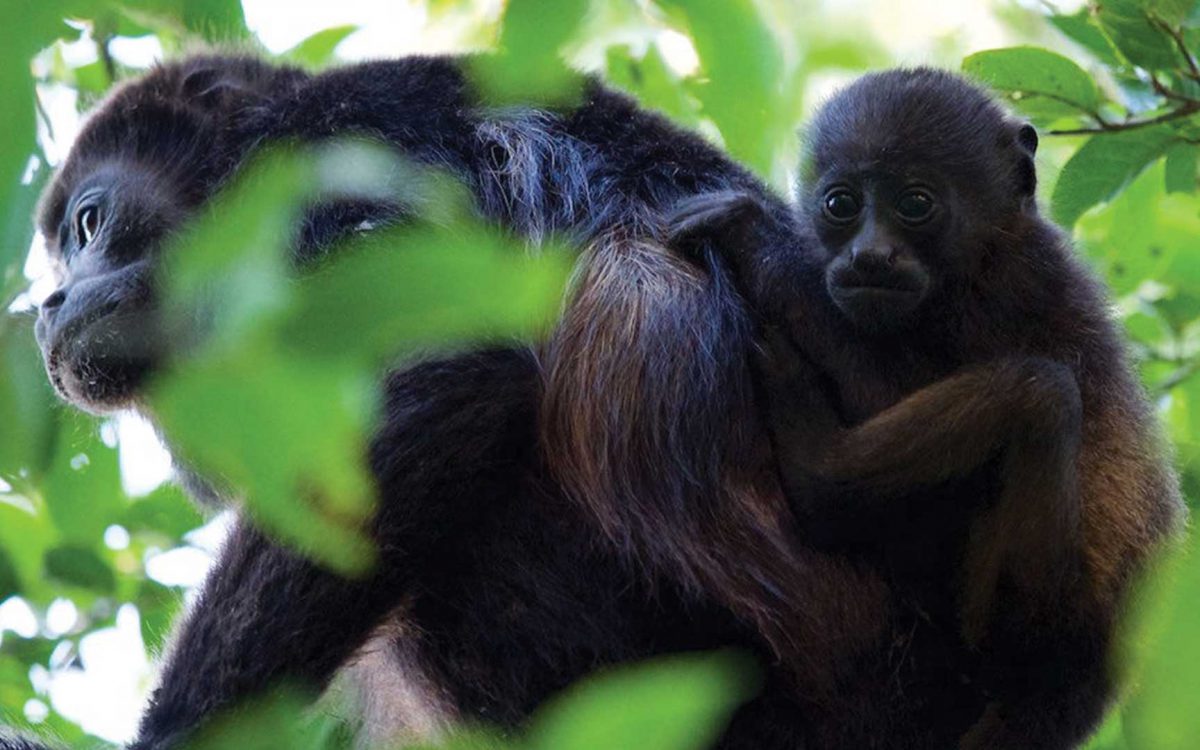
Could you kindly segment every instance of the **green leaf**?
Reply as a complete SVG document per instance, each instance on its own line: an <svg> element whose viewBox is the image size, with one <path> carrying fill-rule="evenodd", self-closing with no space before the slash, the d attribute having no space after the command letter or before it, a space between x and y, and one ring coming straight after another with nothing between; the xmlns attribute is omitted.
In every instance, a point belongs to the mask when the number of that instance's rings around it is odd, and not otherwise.
<svg viewBox="0 0 1200 750"><path fill-rule="evenodd" d="M205 722L204 726L182 745L183 750L226 750L233 747L242 750L276 750L283 747L292 750L316 750L317 746L304 718L311 699L307 694L294 690L283 689L244 702L233 708L225 710L216 717Z"/></svg>
<svg viewBox="0 0 1200 750"><path fill-rule="evenodd" d="M161 654L172 629L172 624L182 608L183 603L181 594L152 580L147 579L141 582L135 600L138 611L141 635L147 651L152 654Z"/></svg>
<svg viewBox="0 0 1200 750"><path fill-rule="evenodd" d="M652 748L656 750L700 750L711 746L735 709L755 692L753 670L748 658L730 651L710 654L668 657L599 674L579 683L537 711L527 736L529 747L542 750L593 750L597 748Z"/></svg>
<svg viewBox="0 0 1200 750"><path fill-rule="evenodd" d="M629 46L613 46L606 49L606 77L609 84L633 95L645 106L660 111L686 127L695 128L700 120L697 102L689 96L681 81L669 68L656 44L649 46L644 56L640 59L633 58Z"/></svg>
<svg viewBox="0 0 1200 750"><path fill-rule="evenodd" d="M108 563L94 550L88 547L73 545L52 548L45 555L44 561L46 574L52 578L66 584L76 586L103 594L112 594L116 587L115 573Z"/></svg>
<svg viewBox="0 0 1200 750"><path fill-rule="evenodd" d="M509 0L505 8L497 54L472 58L471 76L491 105L543 103L552 106L568 106L576 101L580 93L581 78L561 62L561 49L579 26L588 7L588 0L559 0L549 3L532 0Z"/></svg>
<svg viewBox="0 0 1200 750"><path fill-rule="evenodd" d="M1165 185L1168 193L1195 193L1197 185L1198 159L1200 155L1200 147L1194 144L1180 143L1171 147L1167 152L1166 160Z"/></svg>
<svg viewBox="0 0 1200 750"><path fill-rule="evenodd" d="M361 28L356 25L343 25L325 29L309 36L288 50L282 53L281 58L286 61L313 68L323 67L331 62L335 50L340 43Z"/></svg>
<svg viewBox="0 0 1200 750"><path fill-rule="evenodd" d="M95 419L73 410L64 410L60 415L61 422L50 470L45 479L43 490L49 512L56 525L66 540L86 545L100 543L105 529L123 510L125 500L121 487L117 451L103 443Z"/></svg>
<svg viewBox="0 0 1200 750"><path fill-rule="evenodd" d="M1200 267L1195 258L1196 246L1195 237L1200 235L1200 217L1185 196L1166 196L1164 189L1163 165L1159 159L1137 177L1108 204L1082 217L1076 227L1076 235L1091 259L1105 275L1105 280L1117 296L1134 293L1147 281L1171 284L1169 299L1184 291L1200 296Z"/></svg>
<svg viewBox="0 0 1200 750"><path fill-rule="evenodd" d="M1154 578L1139 610L1137 643L1143 645L1143 672L1140 676L1140 688L1124 712L1124 731L1132 748L1187 748L1200 733L1200 717L1193 700L1196 675L1200 673L1200 611L1194 604L1200 596L1200 563L1193 543L1186 554L1175 560ZM1200 397L1196 387L1190 387L1192 397Z"/></svg>
<svg viewBox="0 0 1200 750"><path fill-rule="evenodd" d="M727 151L764 177L770 175L776 150L783 136L792 126L789 100L783 87L789 81L779 42L753 0L725 0L721 3L702 0L664 0L658 4L687 24L707 79L691 88L702 103L703 111L719 128Z"/></svg>
<svg viewBox="0 0 1200 750"><path fill-rule="evenodd" d="M5 549L0 546L0 603L12 596L21 592L20 577L15 564Z"/></svg>
<svg viewBox="0 0 1200 750"><path fill-rule="evenodd" d="M1173 139L1170 129L1159 126L1092 136L1071 158L1062 169L1052 197L1052 213L1055 221L1069 228L1089 208L1114 196L1149 164L1161 156Z"/></svg>
<svg viewBox="0 0 1200 750"><path fill-rule="evenodd" d="M995 89L1019 100L1028 97L1042 97L1066 104L1085 113L1095 112L1099 109L1101 97L1091 76L1069 59L1044 49L1033 47L1014 47L979 52L964 58L963 69L966 74Z"/></svg>
<svg viewBox="0 0 1200 750"><path fill-rule="evenodd" d="M143 35L150 32L156 33L162 41L176 37L190 37L218 43L242 43L253 38L246 26L241 0L125 0L115 7L119 14L113 15L102 11L83 14L83 17L96 17L108 27L104 31L126 35Z"/></svg>
<svg viewBox="0 0 1200 750"><path fill-rule="evenodd" d="M112 83L105 65L102 60L97 61L75 68L72 71L76 87L82 92L87 92L93 94L100 94L107 90Z"/></svg>
<svg viewBox="0 0 1200 750"><path fill-rule="evenodd" d="M0 548L4 549L17 576L23 595L38 599L49 599L50 590L43 574L43 558L46 551L53 542L55 534L46 516L19 499L0 495Z"/></svg>
<svg viewBox="0 0 1200 750"><path fill-rule="evenodd" d="M250 37L245 21L241 0L180 0L181 10L181 18L186 28L202 36L209 41L232 41L246 39Z"/></svg>
<svg viewBox="0 0 1200 750"><path fill-rule="evenodd" d="M1113 46L1100 28L1094 23L1091 11L1086 7L1070 15L1051 15L1048 19L1058 30L1093 54L1099 60L1109 66L1116 66L1119 61Z"/></svg>
<svg viewBox="0 0 1200 750"><path fill-rule="evenodd" d="M1139 0L1147 14L1173 27L1183 24L1197 8L1196 0Z"/></svg>
<svg viewBox="0 0 1200 750"><path fill-rule="evenodd" d="M204 524L204 517L178 487L171 484L164 484L142 498L134 498L115 522L132 532L165 534L173 544L189 532Z"/></svg>
<svg viewBox="0 0 1200 750"><path fill-rule="evenodd" d="M454 231L430 225L377 232L344 249L342 258L330 268L301 282L298 306L281 328L281 342L305 355L338 358L355 357L376 361L418 345L444 344L458 340L527 338L550 327L559 309L570 269L568 252L543 248L541 258L531 259L501 234L465 225Z"/></svg>
<svg viewBox="0 0 1200 750"><path fill-rule="evenodd" d="M526 746L515 740L511 741L504 739L500 732L477 728L453 728L444 737L440 737L434 742L427 743L423 742L412 745L406 746L405 750L523 750Z"/></svg>
<svg viewBox="0 0 1200 750"><path fill-rule="evenodd" d="M0 426L0 477L14 484L22 477L34 482L43 474L49 460L54 431L53 407L54 399L34 340L31 317L4 316L0 313Z"/></svg>
<svg viewBox="0 0 1200 750"><path fill-rule="evenodd" d="M246 337L279 316L288 303L290 292L287 277L287 251L299 214L299 204L316 190L315 174L306 153L282 147L259 156L230 187L208 203L206 211L187 226L164 255L168 260L162 276L166 286L164 316L177 348L187 350L196 343L215 348L238 345Z"/></svg>
<svg viewBox="0 0 1200 750"><path fill-rule="evenodd" d="M1140 0L1106 0L1099 5L1096 18L1101 28L1126 59L1133 64L1151 70L1170 70L1179 67L1183 62L1170 36L1152 22L1146 11L1153 4Z"/></svg>
<svg viewBox="0 0 1200 750"><path fill-rule="evenodd" d="M206 476L217 477L243 493L248 509L264 528L324 564L351 575L364 572L373 562L373 548L362 527L372 509L374 493L365 469L365 437L372 412L374 390L370 380L347 369L279 356L270 351L249 349L197 360L153 385L149 399L156 417L179 455Z"/></svg>

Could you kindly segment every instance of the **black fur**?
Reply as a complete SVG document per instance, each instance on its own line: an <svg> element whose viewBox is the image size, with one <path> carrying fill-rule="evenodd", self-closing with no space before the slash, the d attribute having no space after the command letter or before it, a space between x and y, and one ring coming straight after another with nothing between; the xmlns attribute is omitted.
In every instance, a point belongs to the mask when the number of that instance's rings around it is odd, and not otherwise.
<svg viewBox="0 0 1200 750"><path fill-rule="evenodd" d="M779 238L794 236L790 213L752 178L710 146L593 82L573 110L490 109L477 98L455 59L419 58L346 67L315 76L242 58L198 57L162 67L116 91L93 116L42 203L41 226L63 272L63 285L41 312L37 329L51 377L65 398L96 412L138 406L139 387L169 353L155 332L152 274L164 240L205 203L261 143L280 138L310 142L353 135L379 139L409 157L456 173L471 189L480 212L536 242L550 232L564 232L583 247L577 288L559 328L544 347L468 354L397 371L386 382L387 413L370 452L382 500L374 526L382 562L367 580L344 581L240 524L176 638L135 748L168 748L221 708L288 677L324 687L339 669L360 680L371 733L386 737L397 715L414 732L459 719L516 726L547 696L599 666L666 652L739 644L771 665L764 695L740 714L721 745L728 748L797 747L845 719L828 701L847 655L878 639L887 605L878 579L847 561L796 545L755 407L748 366L753 323L727 271L714 257L692 264L662 248L663 215L683 196L720 189L750 192L771 205ZM295 250L301 263L320 258L333 240L369 221L397 219L397 205L315 205L306 218ZM99 200L105 219L95 239L82 248L72 224L81 200ZM185 473L208 496L211 486Z"/></svg>

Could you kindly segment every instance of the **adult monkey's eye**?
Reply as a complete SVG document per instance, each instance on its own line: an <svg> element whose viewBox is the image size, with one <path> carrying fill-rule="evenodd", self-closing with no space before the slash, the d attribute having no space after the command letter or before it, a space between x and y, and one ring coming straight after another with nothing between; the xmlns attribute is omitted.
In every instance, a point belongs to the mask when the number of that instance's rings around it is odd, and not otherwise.
<svg viewBox="0 0 1200 750"><path fill-rule="evenodd" d="M857 217L861 210L861 205L858 199L852 192L845 188L836 188L825 194L822 206L825 217L833 223L844 224L851 222Z"/></svg>
<svg viewBox="0 0 1200 750"><path fill-rule="evenodd" d="M928 192L918 189L911 189L902 194L895 204L895 210L901 219L910 224L918 224L925 221L931 217L935 204L933 197Z"/></svg>
<svg viewBox="0 0 1200 750"><path fill-rule="evenodd" d="M75 227L78 243L80 248L87 246L94 238L100 229L101 219L99 208L94 205L84 205L77 209L75 219Z"/></svg>

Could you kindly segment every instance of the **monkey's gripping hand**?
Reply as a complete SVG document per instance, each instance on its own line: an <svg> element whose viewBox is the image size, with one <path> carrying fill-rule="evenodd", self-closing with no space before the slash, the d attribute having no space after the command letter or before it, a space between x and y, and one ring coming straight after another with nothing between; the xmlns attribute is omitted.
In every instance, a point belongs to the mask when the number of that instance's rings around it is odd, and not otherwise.
<svg viewBox="0 0 1200 750"><path fill-rule="evenodd" d="M745 283L749 280L749 260L759 242L755 228L768 214L768 208L760 198L747 192L735 190L724 190L689 196L679 201L668 215L665 224L667 245L696 260L707 260L706 254L715 252L718 257L723 258L737 277Z"/></svg>
<svg viewBox="0 0 1200 750"><path fill-rule="evenodd" d="M761 393L765 419L774 443L783 486L789 497L804 497L814 494L811 482L821 447L830 444L844 426L822 387L818 369L783 332L770 325L764 325L759 332L752 364ZM719 258L728 266L743 289L753 287L753 262L765 240L761 235L764 227L773 221L768 207L759 196L743 191L727 190L700 194L681 199L668 216L666 226L667 244L695 260L712 263Z"/></svg>
<svg viewBox="0 0 1200 750"><path fill-rule="evenodd" d="M762 326L759 343L755 351L754 368L761 392L765 418L773 443L782 486L789 499L794 501L803 499L810 503L819 492L818 481L824 454L828 446L836 444L846 429L826 392L817 368L790 339L784 332L773 326Z"/></svg>

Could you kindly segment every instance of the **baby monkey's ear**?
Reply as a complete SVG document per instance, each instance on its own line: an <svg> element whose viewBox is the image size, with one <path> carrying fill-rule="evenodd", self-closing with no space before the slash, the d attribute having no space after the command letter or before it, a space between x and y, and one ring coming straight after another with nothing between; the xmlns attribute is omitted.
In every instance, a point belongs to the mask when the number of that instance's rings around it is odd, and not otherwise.
<svg viewBox="0 0 1200 750"><path fill-rule="evenodd" d="M1017 137L1018 144L1024 149L1031 158L1036 154L1039 141L1036 129L1031 124L1025 123L1019 126Z"/></svg>
<svg viewBox="0 0 1200 750"><path fill-rule="evenodd" d="M1036 129L1028 123L1023 123L1018 127L1015 140L1019 152L1017 170L1017 185L1018 193L1025 197L1031 197L1035 195L1037 179L1034 158L1038 145L1038 137Z"/></svg>

